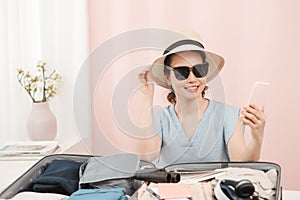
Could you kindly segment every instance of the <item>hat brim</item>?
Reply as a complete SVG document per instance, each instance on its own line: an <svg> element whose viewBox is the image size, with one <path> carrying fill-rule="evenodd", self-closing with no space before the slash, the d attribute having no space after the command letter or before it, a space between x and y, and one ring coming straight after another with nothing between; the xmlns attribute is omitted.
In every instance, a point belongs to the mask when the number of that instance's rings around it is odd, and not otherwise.
<svg viewBox="0 0 300 200"><path fill-rule="evenodd" d="M193 48L189 47L189 49L184 49L173 52L168 53L157 59L156 59L150 67L150 76L153 81L157 84L165 88L170 88L170 86L167 81L166 75L164 73L164 61L166 57L166 56L186 51L201 51L205 53L206 55L206 61L209 65L208 69L208 73L206 77L207 81L208 82L215 78L222 69L224 65L224 58L221 56L208 50L204 49L199 50L199 48Z"/></svg>

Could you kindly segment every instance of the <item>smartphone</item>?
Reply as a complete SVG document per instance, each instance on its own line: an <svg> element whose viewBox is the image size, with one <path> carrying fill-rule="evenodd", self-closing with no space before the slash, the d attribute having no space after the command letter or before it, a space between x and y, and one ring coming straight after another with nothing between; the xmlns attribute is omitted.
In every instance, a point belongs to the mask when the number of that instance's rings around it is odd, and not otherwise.
<svg viewBox="0 0 300 200"><path fill-rule="evenodd" d="M257 106L261 109L265 106L267 102L270 97L270 84L271 83L267 82L256 81L253 86L248 100L248 105L251 104L253 104Z"/></svg>

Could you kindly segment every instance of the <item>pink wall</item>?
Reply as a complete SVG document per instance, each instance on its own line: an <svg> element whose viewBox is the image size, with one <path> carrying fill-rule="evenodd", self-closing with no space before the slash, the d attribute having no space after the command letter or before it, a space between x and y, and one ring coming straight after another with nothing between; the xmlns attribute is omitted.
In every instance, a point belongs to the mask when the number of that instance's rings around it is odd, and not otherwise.
<svg viewBox="0 0 300 200"><path fill-rule="evenodd" d="M120 1L114 0L89 0L90 46L91 52L106 40L117 34L139 28L151 27L175 30L192 30L200 33L206 44L206 48L219 52L226 60L225 67L221 74L226 96L226 102L238 106L244 105L247 101L252 86L255 81L267 81L271 83L269 100L266 106L266 112L268 116L262 155L262 161L272 161L280 164L282 168L282 185L284 189L300 190L300 173L298 168L300 161L300 156L296 154L300 152L300 139L298 128L300 108L298 104L300 97L300 87L298 87L300 61L299 57L300 47L300 28L299 24L300 14L298 10L300 6L300 1L294 0L289 1L275 0L259 1L261 0L243 1L235 0L227 1L217 0L207 1L191 0L187 1L177 0L153 0L149 1L129 0ZM93 121L94 133L94 152L101 154L111 153L120 151L106 144L108 138L95 132L97 121ZM116 140L118 144L124 144L121 149L131 146L132 142L128 137L120 137L110 126L114 126L110 115L106 115L102 122L108 124L106 131L112 130L111 134ZM106 85L101 89L108 92L107 96L111 96L108 91L116 84L121 76L115 69L108 73L107 79L103 78L100 86ZM136 66L148 63L155 57L153 52L153 58L147 57L144 63L137 61ZM96 108L106 114L110 111L106 106ZM128 66L127 71L133 68ZM109 100L104 105L109 105Z"/></svg>

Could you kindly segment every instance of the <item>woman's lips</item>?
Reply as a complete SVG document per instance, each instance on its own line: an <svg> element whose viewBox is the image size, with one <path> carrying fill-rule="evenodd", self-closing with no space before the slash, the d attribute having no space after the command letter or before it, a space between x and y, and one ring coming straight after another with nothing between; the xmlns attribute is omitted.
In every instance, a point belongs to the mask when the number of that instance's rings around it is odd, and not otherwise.
<svg viewBox="0 0 300 200"><path fill-rule="evenodd" d="M199 86L189 86L184 88L190 92L196 92L198 90Z"/></svg>

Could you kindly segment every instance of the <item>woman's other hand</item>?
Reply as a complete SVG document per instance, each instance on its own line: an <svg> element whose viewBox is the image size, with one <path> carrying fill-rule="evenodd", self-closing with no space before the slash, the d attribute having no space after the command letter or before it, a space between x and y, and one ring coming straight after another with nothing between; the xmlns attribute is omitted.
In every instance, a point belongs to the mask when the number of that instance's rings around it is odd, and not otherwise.
<svg viewBox="0 0 300 200"><path fill-rule="evenodd" d="M263 138L265 125L266 121L266 116L264 112L264 107L261 109L256 106L257 105L251 104L250 105L241 109L241 119L243 123L243 124L248 125L251 129L251 131L252 139L258 142L262 142Z"/></svg>
<svg viewBox="0 0 300 200"><path fill-rule="evenodd" d="M152 81L151 80L150 75L149 68L144 69L142 72L139 73L138 78L142 86L141 87L141 92L146 95L153 95L154 91L154 85Z"/></svg>

